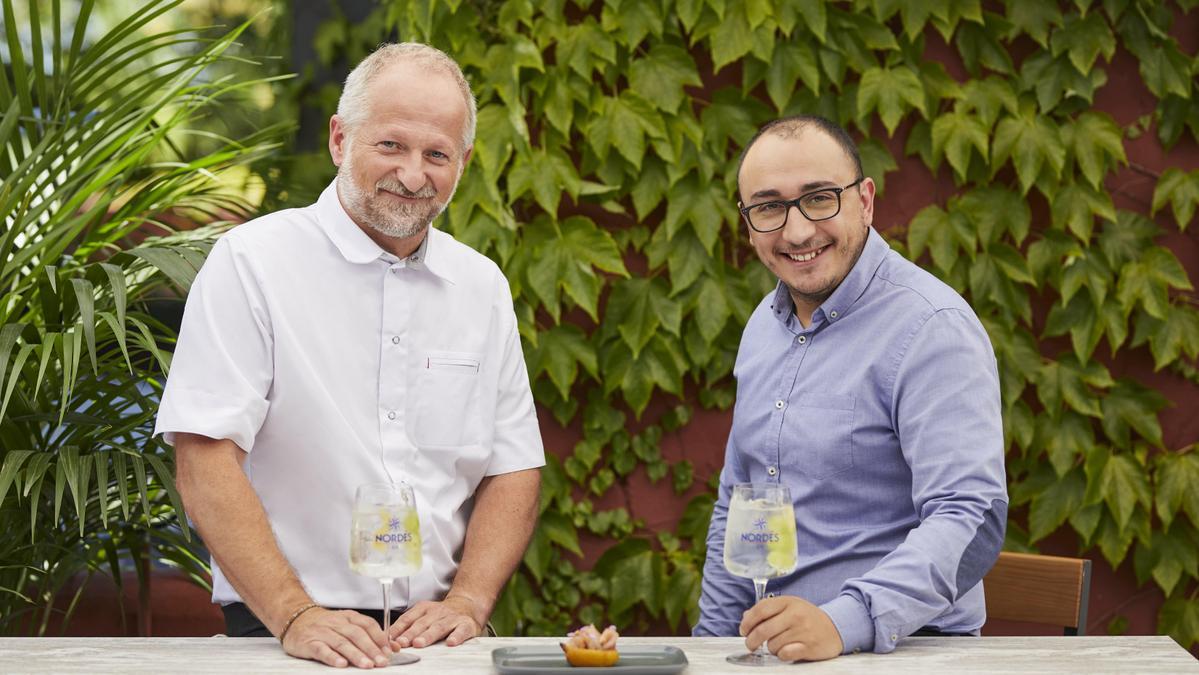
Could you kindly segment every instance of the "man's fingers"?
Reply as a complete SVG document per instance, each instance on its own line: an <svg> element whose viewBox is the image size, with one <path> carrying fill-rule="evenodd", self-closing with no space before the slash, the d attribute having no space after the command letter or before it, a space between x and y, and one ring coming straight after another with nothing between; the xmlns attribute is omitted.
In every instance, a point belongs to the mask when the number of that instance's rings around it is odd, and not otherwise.
<svg viewBox="0 0 1199 675"><path fill-rule="evenodd" d="M768 645L772 641L779 644L785 644L785 640L781 640L792 626L788 616L780 613L772 616L754 626L746 636L746 645L751 650L756 649L759 644L766 641Z"/></svg>
<svg viewBox="0 0 1199 675"><path fill-rule="evenodd" d="M785 597L767 598L757 603L743 614L743 618L739 627L740 635L746 636L760 623L776 615L784 610L786 606Z"/></svg>
<svg viewBox="0 0 1199 675"><path fill-rule="evenodd" d="M363 642L371 644L363 631L359 640L356 640L342 633L337 633L328 638L329 645L352 665L361 668L371 668L377 665L386 665L386 660L380 653L380 658L384 658L384 662L380 664L367 654L361 646Z"/></svg>
<svg viewBox="0 0 1199 675"><path fill-rule="evenodd" d="M477 635L477 628L473 621L462 621L457 626L449 635L446 639L447 646L453 647L461 644Z"/></svg>
<svg viewBox="0 0 1199 675"><path fill-rule="evenodd" d="M298 656L312 659L333 667L342 668L347 667L348 661L326 644L321 642L315 642L312 649L306 653L298 654Z"/></svg>
<svg viewBox="0 0 1199 675"><path fill-rule="evenodd" d="M408 647L411 643L411 636L405 636L411 626L428 612L429 607L426 603L422 602L410 608L396 619L396 621L391 625L390 632L391 637L403 647Z"/></svg>
<svg viewBox="0 0 1199 675"><path fill-rule="evenodd" d="M415 624L409 632L414 647L423 648L443 638L450 630L451 618L444 615L434 616L431 613Z"/></svg>
<svg viewBox="0 0 1199 675"><path fill-rule="evenodd" d="M351 624L363 630L378 649L384 655L391 650L389 643L380 626L374 619L358 612L348 611L344 615ZM367 652L373 656L374 652Z"/></svg>
<svg viewBox="0 0 1199 675"><path fill-rule="evenodd" d="M789 661L794 661L805 660L807 652L807 645L801 642L794 642L783 645L776 653L780 660Z"/></svg>

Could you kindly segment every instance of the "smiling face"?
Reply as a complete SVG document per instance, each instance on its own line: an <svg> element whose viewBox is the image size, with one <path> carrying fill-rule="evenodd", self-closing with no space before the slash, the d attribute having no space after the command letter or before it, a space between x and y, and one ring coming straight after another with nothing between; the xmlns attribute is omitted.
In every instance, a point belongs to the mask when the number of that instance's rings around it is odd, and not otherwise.
<svg viewBox="0 0 1199 675"><path fill-rule="evenodd" d="M377 234L400 239L415 238L414 249L427 226L443 211L452 196L471 149L461 147L468 111L461 92L449 75L416 63L402 61L389 65L369 82L364 118L350 128L337 114L330 120L330 152L338 169L337 186L341 203L352 219L378 242Z"/></svg>
<svg viewBox="0 0 1199 675"><path fill-rule="evenodd" d="M874 182L866 177L861 183L842 192L840 212L833 218L814 222L805 217L794 206L789 209L785 227L768 233L756 232L746 223L751 243L760 259L788 288L795 305L797 315L806 326L813 312L844 280L862 252L873 215ZM791 200L816 190L846 186L857 180L856 169L850 158L832 137L820 130L808 127L793 135L763 134L746 153L739 176L739 194L743 207L776 200Z"/></svg>

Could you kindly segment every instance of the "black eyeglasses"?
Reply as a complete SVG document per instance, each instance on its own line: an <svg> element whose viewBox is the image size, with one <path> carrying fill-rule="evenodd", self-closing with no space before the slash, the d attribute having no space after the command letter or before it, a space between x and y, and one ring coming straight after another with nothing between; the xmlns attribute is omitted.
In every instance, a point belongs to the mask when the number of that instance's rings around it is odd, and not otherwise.
<svg viewBox="0 0 1199 675"><path fill-rule="evenodd" d="M839 214L841 207L841 193L858 185L865 179L860 176L857 180L843 187L824 188L806 193L793 200L780 200L770 201L739 208L740 213L744 216L752 229L761 233L771 232L785 227L791 207L797 207L803 216L811 221L821 221L830 219Z"/></svg>

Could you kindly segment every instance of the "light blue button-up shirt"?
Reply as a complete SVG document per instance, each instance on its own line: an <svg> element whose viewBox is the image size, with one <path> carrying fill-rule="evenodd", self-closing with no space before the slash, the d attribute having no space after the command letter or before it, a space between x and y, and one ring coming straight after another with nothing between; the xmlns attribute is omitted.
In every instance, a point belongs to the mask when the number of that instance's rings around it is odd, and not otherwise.
<svg viewBox="0 0 1199 675"><path fill-rule="evenodd" d="M736 362L737 396L720 488L710 527L696 635L736 636L743 612L754 604L753 581L733 576L723 568L723 543L731 485L747 482L782 483L791 489L797 523L798 567L793 574L768 582L767 593L797 595L821 607L838 627L846 653L859 650L892 651L897 640L925 627L947 632L976 633L986 619L981 578L993 563L1003 543L1007 509L1001 406L996 361L987 334L968 304L954 290L894 252L872 228L863 251L845 280L815 312L807 329L797 320L791 298L782 284L757 307L745 329Z"/></svg>

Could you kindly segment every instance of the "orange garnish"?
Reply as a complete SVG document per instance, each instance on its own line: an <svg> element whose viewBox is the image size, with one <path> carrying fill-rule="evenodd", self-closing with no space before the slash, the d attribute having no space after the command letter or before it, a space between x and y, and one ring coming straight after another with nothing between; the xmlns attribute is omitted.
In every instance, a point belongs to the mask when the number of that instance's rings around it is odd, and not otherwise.
<svg viewBox="0 0 1199 675"><path fill-rule="evenodd" d="M576 667L606 667L614 665L619 660L619 654L617 650L590 649L573 647L565 643L560 643L569 664Z"/></svg>

